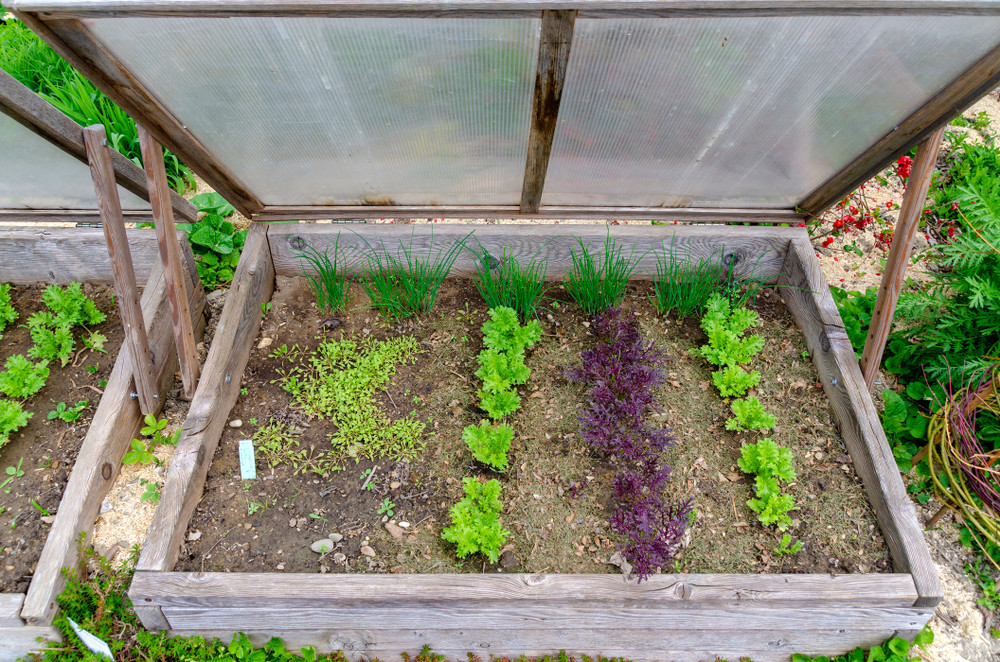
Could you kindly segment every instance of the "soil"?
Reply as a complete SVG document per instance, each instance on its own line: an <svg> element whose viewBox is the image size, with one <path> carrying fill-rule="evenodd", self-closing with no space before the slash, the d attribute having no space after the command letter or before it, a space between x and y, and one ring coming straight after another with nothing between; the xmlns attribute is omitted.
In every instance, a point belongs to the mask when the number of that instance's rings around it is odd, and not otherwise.
<svg viewBox="0 0 1000 662"><path fill-rule="evenodd" d="M6 470L0 476L0 482L9 478L19 464L23 475L15 476L0 492L0 548L3 558L0 568L0 592L25 592L28 587L80 447L100 398L102 382L109 378L115 358L124 336L113 296L113 288L105 286L96 287L84 284L83 290L107 316L105 322L92 328L107 336L106 354L87 350L80 351L71 363L62 368L57 362L49 364L50 373L45 387L22 405L33 414L26 426L13 434L10 441L0 449L0 465ZM0 366L10 355L26 354L33 343L27 328L21 326L30 315L44 308L41 298L44 285L18 285L11 288L12 303L19 316L15 324L5 329L0 347ZM71 405L87 398L90 402L82 417L72 424L58 420L47 420L48 413L61 401ZM76 330L76 348L83 347Z"/></svg>
<svg viewBox="0 0 1000 662"><path fill-rule="evenodd" d="M543 339L529 353L530 380L521 390L523 406L512 418L515 434L508 474L494 474L475 462L461 438L462 428L483 418L475 403L475 357L481 348L485 306L468 279L448 279L431 313L400 323L388 321L369 308L359 285L353 285L354 302L334 331L324 329L305 281L281 277L241 384L246 390L236 404L209 472L205 493L191 521L177 571L390 572L616 572L611 563L618 539L606 523L613 506L610 485L617 467L593 454L578 434L577 417L585 402L585 388L564 378L564 371L579 361L579 351L593 344L588 320L560 289L553 290L558 302L542 315ZM781 421L771 438L794 450L799 480L788 487L800 506L790 533L805 544L800 553L785 557L774 552L779 535L761 526L746 505L753 483L735 467L741 443L752 439L724 430L729 407L711 386L709 366L687 352L706 340L696 321L658 317L648 299L650 283L630 283L625 304L637 313L644 333L672 358L668 383L661 392L662 417L679 439L665 459L674 466L673 497L694 497L698 515L674 572L891 572L889 557L862 488L833 424L833 417L804 344L778 294L767 290L757 301L767 345L753 366L764 375L756 394ZM306 417L290 405L277 371L288 364L269 356L280 345L314 348L323 337L371 336L381 339L412 333L425 349L414 365L401 367L380 398L381 408L394 418L414 412L428 424L425 451L409 461L362 461L328 477L298 475L285 463L272 468L257 458L258 480L240 481L237 445L273 417L301 429L301 447L325 444L330 424ZM439 534L451 522L447 511L462 496L462 476L498 477L503 484L503 524L512 532L497 565L475 556L461 562ZM310 544L328 537L337 542L326 554L310 551Z"/></svg>

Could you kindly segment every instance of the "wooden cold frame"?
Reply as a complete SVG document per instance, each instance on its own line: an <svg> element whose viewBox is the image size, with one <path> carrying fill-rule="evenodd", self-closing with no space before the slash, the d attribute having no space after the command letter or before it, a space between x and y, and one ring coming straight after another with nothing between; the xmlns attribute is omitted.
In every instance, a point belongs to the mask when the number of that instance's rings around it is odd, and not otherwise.
<svg viewBox="0 0 1000 662"><path fill-rule="evenodd" d="M197 393L170 473L129 594L143 623L150 628L227 638L235 631L245 631L257 644L279 635L289 647L315 646L322 650L341 649L358 658L417 651L425 644L452 658L466 654L535 655L559 651L623 656L636 660L690 661L747 655L757 662L786 661L790 653L838 654L857 646L870 646L894 635L912 638L930 618L942 595L937 576L846 334L804 230L796 228L614 227L559 225L525 227L477 226L474 239L492 253L507 245L516 256L536 255L549 260L548 278L558 278L569 264L568 250L578 243L599 244L609 232L629 254L633 245L639 255L654 246L696 259L710 257L777 286L804 335L856 469L863 481L896 567L896 573L876 575L656 575L639 585L618 575L352 575L172 572L190 517L198 500L260 321L259 304L269 298L273 276L303 273L296 251L308 245L321 249L339 238L340 247L366 244L391 251L401 238L418 254L430 250L431 240L444 246L469 234L467 225L281 225L269 226L254 225L235 282L237 288L227 301L205 370L213 382ZM465 258L456 263L451 275L470 275L475 263ZM648 278L654 263L647 255L637 269Z"/></svg>
<svg viewBox="0 0 1000 662"><path fill-rule="evenodd" d="M101 503L114 482L131 439L137 435L143 421L137 401L132 398L132 371L127 351L121 348L63 494L27 594L0 594L0 662L10 662L38 648L37 637L59 641L59 633L51 625L56 606L55 599L65 585L61 569L76 566L79 533L90 534ZM0 281L29 282L111 281L111 269L101 231L70 228L52 228L30 230L0 231ZM153 230L130 230L130 244L143 246L146 259L138 261L140 280L146 282L141 301L142 316L149 333L149 344L154 356L154 379L161 403L171 388L178 365L171 328L171 314L167 299L165 280L158 260ZM204 328L204 296L190 249L182 232L178 234L195 333L200 336ZM29 278L17 278L29 265L8 258L16 252L42 263L49 275L29 272ZM44 260L51 248L57 255L56 266ZM136 237L149 237L147 241L136 241Z"/></svg>

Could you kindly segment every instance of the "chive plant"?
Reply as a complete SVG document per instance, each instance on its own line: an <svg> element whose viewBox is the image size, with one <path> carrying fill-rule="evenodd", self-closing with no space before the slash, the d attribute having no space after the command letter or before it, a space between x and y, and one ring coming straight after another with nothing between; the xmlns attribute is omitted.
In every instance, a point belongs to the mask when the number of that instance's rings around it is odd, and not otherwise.
<svg viewBox="0 0 1000 662"><path fill-rule="evenodd" d="M578 249L570 248L572 266L566 275L564 283L566 290L584 311L592 315L604 310L617 306L622 301L627 283L638 264L634 247L629 255L625 256L622 249L609 232L603 244L603 256L598 260L590 252L586 243L578 237Z"/></svg>
<svg viewBox="0 0 1000 662"><path fill-rule="evenodd" d="M347 304L349 289L349 283L347 279L347 270L343 266L343 260L339 246L339 232L333 246L333 259L329 254L329 245L321 253L314 247L307 244L305 249L299 252L298 257L307 261L315 272L315 276L304 270L304 274L316 298L318 309L335 312L343 309Z"/></svg>
<svg viewBox="0 0 1000 662"><path fill-rule="evenodd" d="M547 270L547 261L533 258L523 267L508 247L503 248L499 259L495 258L480 244L477 250L473 250L478 259L475 285L480 294L491 309L506 307L513 309L523 322L537 315L537 310L544 300L549 287L544 283Z"/></svg>
<svg viewBox="0 0 1000 662"><path fill-rule="evenodd" d="M656 277L654 283L653 302L659 313L664 314L676 309L680 317L684 317L700 313L704 310L709 297L718 289L722 276L722 271L716 260L717 253L696 261L688 254L681 256L675 253L674 244L672 239L669 250L657 253Z"/></svg>
<svg viewBox="0 0 1000 662"><path fill-rule="evenodd" d="M464 247L470 234L452 243L449 248L434 248L434 239L432 233L425 257L418 254L411 234L408 244L401 241L395 255L388 250L383 240L378 251L363 238L368 247L367 262L367 277L362 283L374 307L385 314L398 318L407 317L430 310L435 303L439 289Z"/></svg>

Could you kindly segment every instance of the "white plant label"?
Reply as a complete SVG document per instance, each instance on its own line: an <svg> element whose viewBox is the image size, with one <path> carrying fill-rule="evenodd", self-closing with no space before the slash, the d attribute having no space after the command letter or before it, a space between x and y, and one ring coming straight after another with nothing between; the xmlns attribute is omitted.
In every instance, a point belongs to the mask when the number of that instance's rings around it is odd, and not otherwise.
<svg viewBox="0 0 1000 662"><path fill-rule="evenodd" d="M79 627L78 624L71 619L67 618L73 630L87 648L94 654L106 657L113 660L114 658L108 645L103 641L94 635Z"/></svg>
<svg viewBox="0 0 1000 662"><path fill-rule="evenodd" d="M239 455L241 474L241 480L251 480L257 478L255 464L255 454L252 440L249 439L239 440Z"/></svg>

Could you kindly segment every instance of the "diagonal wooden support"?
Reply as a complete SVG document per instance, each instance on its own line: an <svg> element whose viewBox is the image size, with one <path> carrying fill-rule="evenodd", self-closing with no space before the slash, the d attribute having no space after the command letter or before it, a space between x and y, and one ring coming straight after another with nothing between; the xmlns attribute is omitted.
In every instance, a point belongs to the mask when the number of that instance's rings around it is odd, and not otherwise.
<svg viewBox="0 0 1000 662"><path fill-rule="evenodd" d="M915 235L918 229L944 129L941 127L918 145L915 159L894 232L889 255L880 285L860 364L867 391L872 390L891 328L891 324L900 292L904 283L905 272Z"/></svg>
<svg viewBox="0 0 1000 662"><path fill-rule="evenodd" d="M170 203L170 190L166 175L163 157L163 148L142 125L137 125L138 136L148 184L149 197L152 208L155 228L171 312L171 318L184 389L184 396L188 401L193 398L197 387L199 372L193 328L180 253L172 209Z"/></svg>
<svg viewBox="0 0 1000 662"><path fill-rule="evenodd" d="M153 364L139 302L139 294L129 248L105 129L102 124L83 128L83 136L113 271L114 281L120 314L125 333L125 341L132 363L135 390L142 414L156 413L158 396L154 387Z"/></svg>
<svg viewBox="0 0 1000 662"><path fill-rule="evenodd" d="M520 207L520 213L534 213L538 211L554 136L570 52L577 10L546 10L542 12L541 29L529 140Z"/></svg>

